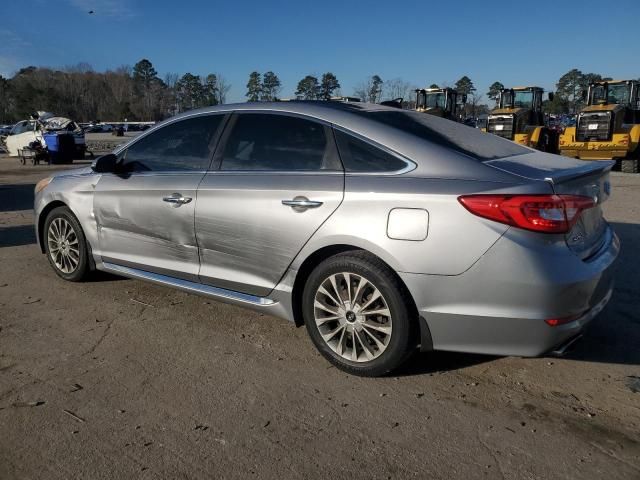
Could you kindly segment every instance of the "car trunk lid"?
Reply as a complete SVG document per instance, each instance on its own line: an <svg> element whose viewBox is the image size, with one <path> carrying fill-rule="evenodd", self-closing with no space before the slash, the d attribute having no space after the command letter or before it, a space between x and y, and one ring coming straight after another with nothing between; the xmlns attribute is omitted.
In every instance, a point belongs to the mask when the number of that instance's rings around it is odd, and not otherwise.
<svg viewBox="0 0 640 480"><path fill-rule="evenodd" d="M607 224L603 217L602 210L602 204L609 198L611 189L609 175L611 169L615 162L611 161L584 161L538 152L532 152L531 154L521 155L488 161L484 163L490 166L527 179L543 181L549 184L556 194L576 195L588 197L594 199L594 206L583 211L578 220L573 227L565 236L568 247L582 259L587 259L599 249L604 241Z"/></svg>

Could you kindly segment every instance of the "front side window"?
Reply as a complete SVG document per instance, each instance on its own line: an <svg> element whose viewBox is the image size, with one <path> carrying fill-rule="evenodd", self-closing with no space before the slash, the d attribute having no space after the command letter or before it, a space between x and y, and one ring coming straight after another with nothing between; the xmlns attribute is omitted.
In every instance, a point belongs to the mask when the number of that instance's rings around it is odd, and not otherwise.
<svg viewBox="0 0 640 480"><path fill-rule="evenodd" d="M375 173L396 172L407 168L407 162L387 152L353 136L339 131L335 131L336 139L341 159L346 172L362 172Z"/></svg>
<svg viewBox="0 0 640 480"><path fill-rule="evenodd" d="M215 145L215 138L225 115L217 115L206 115L180 120L160 128L135 143L127 149L121 161L121 170L125 172L162 171L191 171L204 170L208 167Z"/></svg>
<svg viewBox="0 0 640 480"><path fill-rule="evenodd" d="M237 116L224 148L221 166L221 170L258 171L307 171L340 169L329 128L313 121L291 116L270 114L242 113Z"/></svg>

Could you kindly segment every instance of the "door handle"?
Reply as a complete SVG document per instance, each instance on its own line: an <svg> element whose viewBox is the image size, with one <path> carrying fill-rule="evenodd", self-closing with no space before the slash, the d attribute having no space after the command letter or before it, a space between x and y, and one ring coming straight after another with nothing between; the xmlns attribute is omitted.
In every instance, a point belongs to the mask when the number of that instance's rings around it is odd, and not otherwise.
<svg viewBox="0 0 640 480"><path fill-rule="evenodd" d="M169 196L165 197L163 197L163 201L168 203L172 203L176 207L180 206L180 205L189 203L193 200L192 199L191 197L184 197L182 194L178 193L174 193Z"/></svg>
<svg viewBox="0 0 640 480"><path fill-rule="evenodd" d="M322 206L323 202L309 200L308 198L304 197L296 197L291 200L282 200L283 205L292 207L296 211L301 212L306 210L310 208L316 208Z"/></svg>

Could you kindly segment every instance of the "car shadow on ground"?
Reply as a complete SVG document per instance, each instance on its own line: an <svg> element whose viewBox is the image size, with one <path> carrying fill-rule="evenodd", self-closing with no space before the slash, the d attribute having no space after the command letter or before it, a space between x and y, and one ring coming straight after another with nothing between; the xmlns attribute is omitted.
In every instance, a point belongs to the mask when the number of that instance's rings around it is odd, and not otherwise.
<svg viewBox="0 0 640 480"><path fill-rule="evenodd" d="M0 185L0 212L6 212L26 210L32 210L34 206L34 194L35 184L30 183L28 184Z"/></svg>
<svg viewBox="0 0 640 480"><path fill-rule="evenodd" d="M500 357L488 355L470 354L438 351L432 352L422 352L414 354L409 360L397 370L393 372L392 376L397 377L422 375L436 373L444 373L448 371L452 371L493 361Z"/></svg>
<svg viewBox="0 0 640 480"><path fill-rule="evenodd" d="M574 350L568 353L565 358L569 359L595 362L640 365L640 311L637 304L640 297L640 256L637 249L640 244L640 224L618 223L611 224L621 241L621 250L615 265L615 284L613 296L609 304L603 312L594 320L586 331L583 340L577 343Z"/></svg>
<svg viewBox="0 0 640 480"><path fill-rule="evenodd" d="M0 227L0 248L6 247L27 245L36 243L35 230L32 225L22 225L16 226Z"/></svg>

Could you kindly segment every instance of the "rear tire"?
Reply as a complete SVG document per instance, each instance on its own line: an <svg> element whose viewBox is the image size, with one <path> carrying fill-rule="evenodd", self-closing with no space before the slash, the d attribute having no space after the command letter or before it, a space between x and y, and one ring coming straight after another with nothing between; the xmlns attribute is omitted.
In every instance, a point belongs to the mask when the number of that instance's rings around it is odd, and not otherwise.
<svg viewBox="0 0 640 480"><path fill-rule="evenodd" d="M393 271L375 256L362 251L351 251L328 258L316 267L307 279L302 299L304 321L310 337L319 352L336 367L353 375L373 377L387 374L400 366L415 349L418 343L418 316L408 291Z"/></svg>
<svg viewBox="0 0 640 480"><path fill-rule="evenodd" d="M620 164L621 172L626 173L640 173L639 169L640 169L640 159L621 159Z"/></svg>
<svg viewBox="0 0 640 480"><path fill-rule="evenodd" d="M78 221L71 211L66 207L57 207L49 213L44 223L43 239L48 260L57 275L68 281L79 282L87 278L90 269L86 239Z"/></svg>

